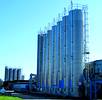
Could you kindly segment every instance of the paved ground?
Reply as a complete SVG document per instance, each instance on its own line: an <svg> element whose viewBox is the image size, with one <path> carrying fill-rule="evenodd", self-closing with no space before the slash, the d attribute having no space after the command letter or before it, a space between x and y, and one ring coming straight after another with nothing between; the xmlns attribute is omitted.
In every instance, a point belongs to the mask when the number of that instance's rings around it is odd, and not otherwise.
<svg viewBox="0 0 102 100"><path fill-rule="evenodd" d="M29 95L18 93L12 93L12 96L16 96L24 99L29 99L27 100L32 99L40 99L41 97Z"/></svg>
<svg viewBox="0 0 102 100"><path fill-rule="evenodd" d="M25 100L46 100L44 99L22 99ZM48 100L52 100L52 99L45 99ZM58 99L54 99L53 100L57 100ZM62 99L61 98L61 100L62 100Z"/></svg>
<svg viewBox="0 0 102 100"><path fill-rule="evenodd" d="M31 94L29 94L25 93L27 94L22 93L24 94L20 93L16 93L13 91L7 91L5 95L14 96L22 98L24 100L37 100L41 99L46 100L44 99L50 100L54 99L55 100L59 99L64 100L62 99L75 100L87 100L87 98L83 98L71 97L67 97L65 98L60 96L59 98L59 96L55 96L50 94L46 94L38 92L34 92Z"/></svg>
<svg viewBox="0 0 102 100"><path fill-rule="evenodd" d="M31 100L35 99L33 100L37 99L35 100L44 99L50 100L53 98L54 99L56 97L50 97L42 95L37 94L39 95L35 94L36 95L30 95L18 93L13 93L10 95L19 97L25 100ZM50 99L50 98L51 98L51 99Z"/></svg>
<svg viewBox="0 0 102 100"><path fill-rule="evenodd" d="M53 100L51 99L55 100L59 99L64 100L62 99L73 100L89 100L86 98L81 98L69 97L63 98L65 97L58 97L51 95L46 94L45 96L45 94L37 93L29 94L15 93L11 93L12 96L14 96L22 98L24 100L39 100L39 99L43 100L47 99L45 100Z"/></svg>

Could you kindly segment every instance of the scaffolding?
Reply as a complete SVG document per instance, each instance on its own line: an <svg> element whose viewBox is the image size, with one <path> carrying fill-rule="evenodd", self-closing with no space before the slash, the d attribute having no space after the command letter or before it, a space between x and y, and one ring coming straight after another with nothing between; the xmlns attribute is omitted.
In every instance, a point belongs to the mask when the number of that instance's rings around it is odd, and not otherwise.
<svg viewBox="0 0 102 100"><path fill-rule="evenodd" d="M83 16L84 20L83 18L84 22L84 25L83 23L84 31L83 29L84 33L84 37L83 35L84 39L84 41L83 45L84 43L83 47L84 45L83 49L84 47L83 54L83 63L84 61L83 66L84 67L87 74L86 76L85 87L85 95L88 96L88 89L89 83L88 85L89 81L89 76L88 78L89 74L89 63L87 66L87 64L89 61L89 53L90 55L89 48L89 33L88 26L89 28L88 21L88 8L86 4L84 7L83 5L83 10L84 18Z"/></svg>

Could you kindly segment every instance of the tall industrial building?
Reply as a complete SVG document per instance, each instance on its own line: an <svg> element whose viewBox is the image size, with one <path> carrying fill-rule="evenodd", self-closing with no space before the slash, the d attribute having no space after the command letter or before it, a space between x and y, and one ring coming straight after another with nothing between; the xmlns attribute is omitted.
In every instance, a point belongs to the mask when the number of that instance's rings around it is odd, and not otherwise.
<svg viewBox="0 0 102 100"><path fill-rule="evenodd" d="M52 93L61 93L67 95L74 96L78 96L78 86L80 82L80 78L82 74L85 62L87 57L86 55L87 53L86 48L87 48L86 44L87 40L86 41L87 29L87 14L86 7L84 6L78 7L73 7L73 5L72 4L71 8L68 13L63 16L61 20L59 20L56 24L52 26L52 28L43 33L41 31L41 34L38 34L38 43L37 62L37 68L38 84L38 88L43 91L45 92Z"/></svg>

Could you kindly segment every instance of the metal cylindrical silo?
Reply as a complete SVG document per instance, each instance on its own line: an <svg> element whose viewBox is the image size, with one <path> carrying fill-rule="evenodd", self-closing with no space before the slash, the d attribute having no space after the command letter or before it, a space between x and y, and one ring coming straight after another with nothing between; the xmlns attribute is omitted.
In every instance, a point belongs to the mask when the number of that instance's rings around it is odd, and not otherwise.
<svg viewBox="0 0 102 100"><path fill-rule="evenodd" d="M57 26L55 24L53 27L52 25L52 30L51 39L52 53L52 62L51 75L51 81L52 93L55 93L56 83L56 46L55 48L56 44L56 38L55 40L57 30Z"/></svg>
<svg viewBox="0 0 102 100"><path fill-rule="evenodd" d="M71 72L72 88L72 92L71 92L73 96L78 96L78 84L80 76L82 73L82 66L83 60L82 62L83 57L83 53L82 55L83 49L83 19L82 10L78 9L73 9L75 10L71 10L69 13L70 22L71 40L71 63L72 61L71 66Z"/></svg>
<svg viewBox="0 0 102 100"><path fill-rule="evenodd" d="M23 74L21 77L21 80L24 80L25 76Z"/></svg>
<svg viewBox="0 0 102 100"><path fill-rule="evenodd" d="M48 80L49 92L51 92L51 69L53 65L53 57L52 59L53 54L51 53L53 53L52 42L53 44L52 39L52 30L48 30L47 34L48 32Z"/></svg>
<svg viewBox="0 0 102 100"><path fill-rule="evenodd" d="M48 73L49 63L48 64L49 60L48 51L49 53L48 48L48 34L46 34L45 42L46 40L45 47L46 45L45 49L46 47L45 58L45 76L46 80L45 78L46 82L46 92L50 91L49 90L48 79Z"/></svg>
<svg viewBox="0 0 102 100"><path fill-rule="evenodd" d="M62 80L63 72L63 66L62 68L63 64L62 65L63 62L63 56L64 58L63 53L64 48L62 47L63 43L62 41L63 39L62 33L63 35L62 30L62 21L58 21L57 23L57 27L56 38L56 81L59 92L60 92L62 88L61 87L62 82L61 84Z"/></svg>
<svg viewBox="0 0 102 100"><path fill-rule="evenodd" d="M67 94L68 88L68 80L67 76L68 78L67 72L68 74L67 61L67 23L68 23L67 19L67 15L63 17L62 20L62 32L61 39L62 37L61 42L62 46L61 44L62 53L61 51L62 54L62 58L61 56L62 60L62 67L63 69L62 72L63 70L62 75L62 79L64 83L63 82L64 85L63 90L64 94L66 92Z"/></svg>
<svg viewBox="0 0 102 100"><path fill-rule="evenodd" d="M17 69L17 80L21 80L21 69Z"/></svg>
<svg viewBox="0 0 102 100"><path fill-rule="evenodd" d="M15 69L17 68L13 69L13 80L17 80L17 69Z"/></svg>
<svg viewBox="0 0 102 100"><path fill-rule="evenodd" d="M9 79L9 70L7 66L5 66L5 81L8 81Z"/></svg>
<svg viewBox="0 0 102 100"><path fill-rule="evenodd" d="M59 90L64 93L70 95L74 96L78 96L78 84L80 77L82 73L83 67L83 15L82 10L77 8L78 9L71 10L69 11L69 15L63 16L61 21L58 21L57 24L58 25L52 26L52 30L48 30L47 33L42 35L42 39L38 39L38 54L37 73L41 88L46 92L50 92L50 90L54 92L52 93L56 93L57 90Z"/></svg>
<svg viewBox="0 0 102 100"><path fill-rule="evenodd" d="M69 15L67 15L66 22L66 75L65 73L66 77L66 92L69 96L70 95L72 86L71 75L71 63L72 65L71 60L71 32L70 23L70 19Z"/></svg>
<svg viewBox="0 0 102 100"><path fill-rule="evenodd" d="M53 70L54 66L53 68L54 62L53 61L54 49L53 50L54 46L53 41L54 38L52 37L54 37L52 33L52 30L50 30L48 31L49 45L49 75L48 73L49 77L49 82L50 92L53 92L53 79L54 73L53 75Z"/></svg>
<svg viewBox="0 0 102 100"><path fill-rule="evenodd" d="M9 81L12 81L13 79L13 69L11 68L9 68Z"/></svg>
<svg viewBox="0 0 102 100"><path fill-rule="evenodd" d="M61 59L60 56L60 42L61 28L61 24L62 26L61 21L59 21L57 22L57 26L56 39L56 84L58 88L57 89L58 92L59 84L59 79L60 81L62 77L61 76L61 72L60 59Z"/></svg>
<svg viewBox="0 0 102 100"><path fill-rule="evenodd" d="M42 83L43 91L47 90L46 89L46 71L45 73L46 67L46 34L43 34L43 56L42 54L43 58L43 62L42 67L43 67L42 74L41 73L42 78L40 79L42 79Z"/></svg>
<svg viewBox="0 0 102 100"><path fill-rule="evenodd" d="M37 54L37 72L38 82L38 86L40 89L42 82L42 75L41 75L43 64L43 34L38 34L38 46L37 51L38 49Z"/></svg>

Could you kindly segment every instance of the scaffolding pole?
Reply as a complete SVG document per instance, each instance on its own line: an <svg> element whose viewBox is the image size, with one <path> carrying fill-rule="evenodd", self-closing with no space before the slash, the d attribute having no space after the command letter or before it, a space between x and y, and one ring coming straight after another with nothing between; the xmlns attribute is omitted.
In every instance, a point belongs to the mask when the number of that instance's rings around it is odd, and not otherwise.
<svg viewBox="0 0 102 100"><path fill-rule="evenodd" d="M84 58L84 63L83 67L86 68L86 65L89 61L89 53L90 55L89 49L89 45L88 47L89 42L89 38L88 25L88 10L87 12L88 8L87 6L83 6L83 11L84 17L83 21L84 19L84 26L83 24L84 30L83 29L84 33L84 37L83 35L84 41L84 53L82 54L84 54L83 58L84 56L83 60ZM89 80L88 75L89 77L88 73L89 75L89 66L87 66L86 72L87 70L86 84L87 84L86 87L86 95L88 95L88 84Z"/></svg>

